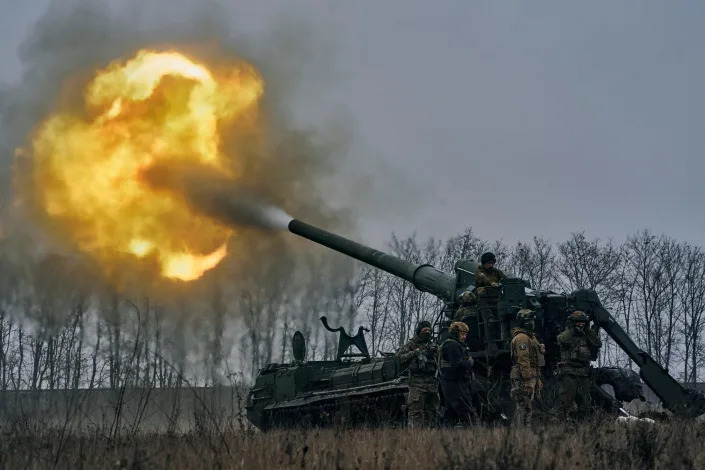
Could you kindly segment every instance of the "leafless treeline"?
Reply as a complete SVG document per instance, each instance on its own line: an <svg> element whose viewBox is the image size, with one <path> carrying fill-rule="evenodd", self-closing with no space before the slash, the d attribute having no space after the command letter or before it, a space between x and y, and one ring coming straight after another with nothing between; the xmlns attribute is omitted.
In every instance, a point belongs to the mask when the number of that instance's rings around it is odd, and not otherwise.
<svg viewBox="0 0 705 470"><path fill-rule="evenodd" d="M510 246L500 242L491 243L478 239L469 228L465 233L444 242L433 240L421 242L415 236L403 240L393 237L389 247L394 254L416 262L426 261L450 272L456 260L463 258L479 259L480 253L490 249L495 252L503 269L529 281L533 288L567 293L580 288L595 289L603 303L638 344L678 378L692 383L702 378L705 350L705 254L701 248L644 230L630 236L621 244L608 240L591 239L584 233L574 233L568 240L555 244L539 237ZM374 351L392 350L408 337L414 324L420 319L433 319L441 306L427 294L415 291L405 282L364 266L357 278L357 293L364 298L357 301L361 320L371 328L370 337ZM629 366L629 359L607 337L600 360L606 364Z"/></svg>
<svg viewBox="0 0 705 470"><path fill-rule="evenodd" d="M39 389L147 387L177 387L188 383L202 385L228 382L236 371L248 380L266 363L290 360L290 337L297 328L307 340L309 359L333 358L338 336L324 330L318 318L326 314L331 324L355 331L359 323L369 328L368 343L373 354L390 351L407 340L418 320L436 318L442 305L437 299L394 277L356 262L354 271L340 273L340 258L333 264L329 253L322 251L315 255L308 253L276 265L262 264L254 279L236 291L214 281L207 298L201 300L196 313L191 306L178 315L148 298L130 299L110 293L69 288L73 274L51 258L18 271L3 253L0 263L0 389ZM705 349L705 254L701 248L641 230L622 243L593 239L575 232L568 240L555 244L539 237L512 245L481 240L470 229L445 241L392 236L387 251L413 262L429 263L450 273L459 258L477 259L487 249L496 252L501 268L529 281L533 288L567 293L578 288L593 288L633 339L679 378L689 381L702 380ZM600 359L605 364L629 365L626 356L607 340ZM282 264L289 267L278 276L267 275L270 270L282 270Z"/></svg>

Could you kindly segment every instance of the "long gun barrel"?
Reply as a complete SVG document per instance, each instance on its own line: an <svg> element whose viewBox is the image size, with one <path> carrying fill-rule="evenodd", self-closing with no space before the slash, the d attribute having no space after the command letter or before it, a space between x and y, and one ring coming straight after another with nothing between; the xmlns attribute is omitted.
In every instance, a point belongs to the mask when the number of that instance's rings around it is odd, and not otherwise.
<svg viewBox="0 0 705 470"><path fill-rule="evenodd" d="M456 280L454 276L439 270L427 264L415 264L394 256L374 249L298 220L294 219L287 225L290 232L382 270L401 278L413 284L418 290L430 293L446 301L453 301Z"/></svg>

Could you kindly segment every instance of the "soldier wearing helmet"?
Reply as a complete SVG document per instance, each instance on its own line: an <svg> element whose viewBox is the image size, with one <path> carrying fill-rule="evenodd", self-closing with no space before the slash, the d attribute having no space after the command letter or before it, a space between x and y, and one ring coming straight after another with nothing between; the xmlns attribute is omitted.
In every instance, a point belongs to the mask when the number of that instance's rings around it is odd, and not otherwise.
<svg viewBox="0 0 705 470"><path fill-rule="evenodd" d="M397 351L396 355L401 365L408 368L409 374L407 404L408 424L412 427L432 426L436 424L440 401L437 374L437 360L439 347L432 337L432 324L427 321L422 321L417 324L414 336L401 348Z"/></svg>
<svg viewBox="0 0 705 470"><path fill-rule="evenodd" d="M533 400L536 392L542 388L540 376L540 369L544 364L544 357L545 349L535 336L534 329L535 311L528 309L522 309L516 315L516 326L512 331L511 352L513 363L510 376L512 383L511 395L515 403L515 423L524 425L529 424L533 411Z"/></svg>
<svg viewBox="0 0 705 470"><path fill-rule="evenodd" d="M476 311L477 299L473 293L469 291L464 291L459 297L460 306L456 311L452 321L461 321L467 317L476 315Z"/></svg>
<svg viewBox="0 0 705 470"><path fill-rule="evenodd" d="M501 330L497 311L500 294L501 281L507 277L500 269L495 267L496 259L495 255L489 251L481 255L481 265L476 268L475 275L475 284L479 298L479 310L483 318L488 324L488 330L490 342L488 346L491 349L497 349L497 345L492 341L501 340Z"/></svg>
<svg viewBox="0 0 705 470"><path fill-rule="evenodd" d="M449 328L449 337L442 343L440 354L441 386L447 411L447 417L453 421L464 424L470 424L473 413L471 390L471 385L473 361L465 344L465 339L468 332L468 326L462 322L453 322Z"/></svg>
<svg viewBox="0 0 705 470"><path fill-rule="evenodd" d="M463 322L468 326L469 330L466 340L466 344L473 350L480 350L483 346L480 335L478 320L478 308L476 296L470 291L464 291L459 297L460 306L454 314L453 321L458 322Z"/></svg>
<svg viewBox="0 0 705 470"><path fill-rule="evenodd" d="M559 411L561 418L565 419L576 404L580 417L590 414L590 362L597 359L601 342L597 334L597 325L592 328L588 328L590 320L584 311L573 311L568 318L567 327L557 338L561 356L557 371L560 386L559 395Z"/></svg>

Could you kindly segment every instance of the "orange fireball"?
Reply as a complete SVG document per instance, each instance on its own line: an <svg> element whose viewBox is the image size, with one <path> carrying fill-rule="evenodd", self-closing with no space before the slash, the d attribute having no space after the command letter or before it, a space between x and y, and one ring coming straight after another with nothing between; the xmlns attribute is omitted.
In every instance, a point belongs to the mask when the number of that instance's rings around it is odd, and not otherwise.
<svg viewBox="0 0 705 470"><path fill-rule="evenodd" d="M255 126L259 100L263 93L263 80L252 66L241 62L226 68L211 69L180 53L142 50L129 60L113 63L96 74L85 89L85 112L62 111L51 116L40 125L32 142L34 164L32 179L42 210L82 250L106 264L125 254L140 258L150 257L157 260L165 277L186 280L196 279L215 266L226 256L226 242L232 234L231 229L193 211L182 198L175 194L153 189L139 175L154 164L194 164L209 167L230 177L231 167L220 149L224 131Z"/></svg>

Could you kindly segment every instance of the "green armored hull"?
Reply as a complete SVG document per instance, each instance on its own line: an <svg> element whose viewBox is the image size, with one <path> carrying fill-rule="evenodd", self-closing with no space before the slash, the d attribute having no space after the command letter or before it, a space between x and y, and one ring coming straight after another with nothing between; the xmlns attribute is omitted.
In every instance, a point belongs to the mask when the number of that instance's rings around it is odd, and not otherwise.
<svg viewBox="0 0 705 470"><path fill-rule="evenodd" d="M273 427L292 426L323 426L338 423L355 425L400 423L403 418L403 404L407 389L406 378L400 374L398 361L393 357L361 360L350 363L343 361L314 361L302 364L281 365L272 363L261 371L248 398L247 409L248 419L259 428L265 430Z"/></svg>

